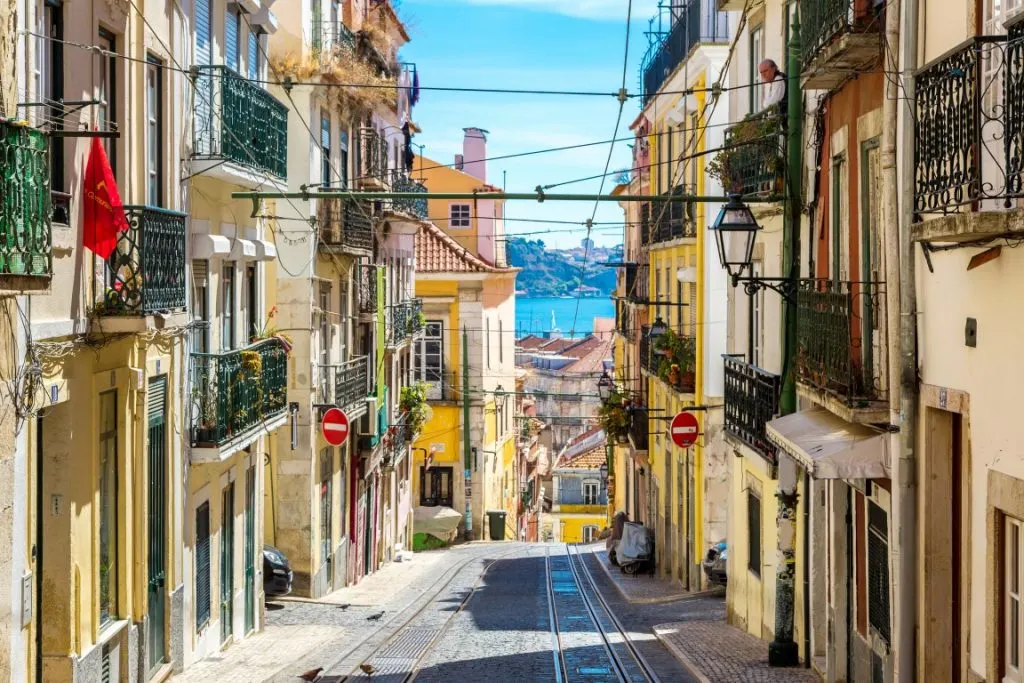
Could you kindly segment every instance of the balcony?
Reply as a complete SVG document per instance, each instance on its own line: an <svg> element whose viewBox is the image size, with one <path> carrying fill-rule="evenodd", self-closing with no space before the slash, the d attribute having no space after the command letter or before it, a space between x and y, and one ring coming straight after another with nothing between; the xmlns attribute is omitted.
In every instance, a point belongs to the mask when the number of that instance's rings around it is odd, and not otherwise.
<svg viewBox="0 0 1024 683"><path fill-rule="evenodd" d="M409 199L394 199L392 207L394 211L422 220L426 220L428 216L428 202L426 196L421 198ZM403 175L396 175L392 183L392 192L406 192L427 193L427 188L421 183L413 180Z"/></svg>
<svg viewBox="0 0 1024 683"><path fill-rule="evenodd" d="M773 108L749 117L745 120L726 129L723 149L717 153L708 168L709 173L719 178L726 194L739 194L745 197L764 197L782 194L786 159L785 150L784 121Z"/></svg>
<svg viewBox="0 0 1024 683"><path fill-rule="evenodd" d="M392 305L389 310L388 331L387 337L389 346L397 346L410 339L423 329L422 299L414 298L398 304Z"/></svg>
<svg viewBox="0 0 1024 683"><path fill-rule="evenodd" d="M631 341L635 341L635 312L632 306L625 300L620 299L615 302L616 306L616 330L619 335L625 339Z"/></svg>
<svg viewBox="0 0 1024 683"><path fill-rule="evenodd" d="M267 432L280 426L287 420L287 351L279 339L265 339L257 342L244 349L215 354L192 353L191 425L192 458L204 461L219 461L246 447Z"/></svg>
<svg viewBox="0 0 1024 683"><path fill-rule="evenodd" d="M647 408L642 406L633 406L630 410L630 422L628 436L630 443L635 451L647 451L650 428L650 416Z"/></svg>
<svg viewBox="0 0 1024 683"><path fill-rule="evenodd" d="M400 415L398 419L387 428L383 440L382 467L396 467L408 453L409 446L414 437L411 431L405 423L405 415Z"/></svg>
<svg viewBox="0 0 1024 683"><path fill-rule="evenodd" d="M455 372L444 368L424 368L422 372L422 380L426 385L426 397L429 402L455 402L459 400L458 392L459 388L458 379Z"/></svg>
<svg viewBox="0 0 1024 683"><path fill-rule="evenodd" d="M837 87L849 79L851 74L873 70L880 60L882 53L882 33L885 20L878 8L881 4L872 0L811 0L800 4L800 15L802 51L802 83L804 88L829 90Z"/></svg>
<svg viewBox="0 0 1024 683"><path fill-rule="evenodd" d="M208 169L237 184L261 186L269 179L277 179L282 187L287 177L287 138L288 108L264 90L224 66L196 66L192 71L196 89L195 118L193 130L193 159L200 162L198 172ZM238 170L221 168L229 164L235 165Z"/></svg>
<svg viewBox="0 0 1024 683"><path fill-rule="evenodd" d="M387 139L372 127L361 127L356 140L356 154L357 186L373 189L387 189L389 178L389 145Z"/></svg>
<svg viewBox="0 0 1024 683"><path fill-rule="evenodd" d="M373 208L369 202L331 197L319 199L317 203L317 221L320 228L320 247L328 251L336 251L357 256L368 256L372 254L374 234L372 222Z"/></svg>
<svg viewBox="0 0 1024 683"><path fill-rule="evenodd" d="M671 341L665 349L663 341L651 342L649 335L649 327L645 326L641 328L640 351L640 362L641 370L650 376L658 379L677 392L688 394L694 393L695 388L694 355L696 338L678 335L671 331L667 332L665 336L671 335Z"/></svg>
<svg viewBox="0 0 1024 683"><path fill-rule="evenodd" d="M884 283L817 280L809 280L801 283L797 296L797 351L795 365L800 393L848 421L872 424L888 422L888 391L885 290Z"/></svg>
<svg viewBox="0 0 1024 683"><path fill-rule="evenodd" d="M728 356L724 356L724 396L725 410L724 423L726 434L752 449L771 463L775 462L776 450L774 445L767 439L765 425L777 415L781 383L781 378L744 361L741 356Z"/></svg>
<svg viewBox="0 0 1024 683"><path fill-rule="evenodd" d="M652 214L649 225L651 245L676 239L691 238L696 238L696 226L693 203L678 201L656 202L651 208ZM686 185L681 185L668 192L662 193L663 197L669 197L694 194L696 188Z"/></svg>
<svg viewBox="0 0 1024 683"><path fill-rule="evenodd" d="M129 228L119 234L118 241L104 267L105 291L102 301L97 304L97 313L107 316L147 316L160 312L184 311L186 304L186 214L154 207L125 205Z"/></svg>
<svg viewBox="0 0 1024 683"><path fill-rule="evenodd" d="M703 43L727 43L730 38L728 13L715 11L716 0L690 0L684 5L682 1L672 3L672 8L664 7L662 18L653 20L672 25L667 33L655 34L657 41L649 47L641 65L645 105L657 93L679 64L686 60L697 45Z"/></svg>
<svg viewBox="0 0 1024 683"><path fill-rule="evenodd" d="M1008 37L984 36L973 38L920 69L916 75L915 172L915 214L914 239L955 242L995 237L1024 230L1020 211L1005 211L1018 206L1024 184L1024 23L1019 20L1008 27Z"/></svg>
<svg viewBox="0 0 1024 683"><path fill-rule="evenodd" d="M313 52L319 55L329 55L335 52L340 52L350 55L355 55L357 47L357 37L342 21L314 21L311 30Z"/></svg>
<svg viewBox="0 0 1024 683"><path fill-rule="evenodd" d="M358 289L357 296L359 310L361 314L371 315L376 313L378 309L378 274L379 270L378 266L370 264L360 264L357 269L357 285Z"/></svg>
<svg viewBox="0 0 1024 683"><path fill-rule="evenodd" d="M32 128L0 120L0 157L3 161L3 171L0 175L0 291L38 291L48 289L52 271L52 236L51 215L57 213L59 208L49 190L50 167L49 160L49 137Z"/></svg>

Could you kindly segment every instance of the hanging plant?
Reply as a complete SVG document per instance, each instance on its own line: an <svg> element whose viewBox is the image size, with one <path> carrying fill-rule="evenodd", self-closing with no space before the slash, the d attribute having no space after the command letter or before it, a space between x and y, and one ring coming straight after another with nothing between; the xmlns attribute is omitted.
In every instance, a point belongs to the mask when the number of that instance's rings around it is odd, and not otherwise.
<svg viewBox="0 0 1024 683"><path fill-rule="evenodd" d="M399 409L405 416L406 427L410 440L420 433L428 418L427 393L427 386L424 382L415 385L403 387L400 394Z"/></svg>
<svg viewBox="0 0 1024 683"><path fill-rule="evenodd" d="M617 392L613 392L606 403L599 408L598 415L598 422L607 435L613 438L618 439L627 435L629 430L630 420L628 409L629 401Z"/></svg>

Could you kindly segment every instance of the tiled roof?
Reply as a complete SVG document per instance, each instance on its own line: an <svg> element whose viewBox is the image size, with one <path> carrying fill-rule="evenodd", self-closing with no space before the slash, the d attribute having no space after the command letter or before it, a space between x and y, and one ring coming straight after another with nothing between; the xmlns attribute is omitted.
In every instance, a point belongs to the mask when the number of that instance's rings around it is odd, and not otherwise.
<svg viewBox="0 0 1024 683"><path fill-rule="evenodd" d="M539 348L550 340L531 334L517 340L516 345L523 349L530 350Z"/></svg>
<svg viewBox="0 0 1024 683"><path fill-rule="evenodd" d="M603 430L599 427L594 427L571 439L559 455L556 468L588 468L597 469L606 458L605 452L606 436Z"/></svg>
<svg viewBox="0 0 1024 683"><path fill-rule="evenodd" d="M598 469L608 460L604 446L599 446L583 453L577 455L569 459L563 458L559 464L559 468L586 469Z"/></svg>
<svg viewBox="0 0 1024 683"><path fill-rule="evenodd" d="M598 345L592 348L583 356L575 362L564 368L564 371L574 373L584 373L597 372L601 370L603 365L603 361L612 357L613 340L602 341L598 340Z"/></svg>
<svg viewBox="0 0 1024 683"><path fill-rule="evenodd" d="M589 335L570 347L565 348L562 352L562 355L579 359L587 355L595 348L601 344L601 340L596 337Z"/></svg>
<svg viewBox="0 0 1024 683"><path fill-rule="evenodd" d="M519 271L515 268L504 268L492 266L484 260L464 248L455 240L438 227L429 223L424 223L415 237L416 255L416 272L433 273L514 273Z"/></svg>

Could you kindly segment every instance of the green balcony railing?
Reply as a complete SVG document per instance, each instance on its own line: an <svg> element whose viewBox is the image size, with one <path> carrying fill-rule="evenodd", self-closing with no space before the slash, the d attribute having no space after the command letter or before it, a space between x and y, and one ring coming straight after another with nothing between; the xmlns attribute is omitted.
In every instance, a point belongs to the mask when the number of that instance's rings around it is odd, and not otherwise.
<svg viewBox="0 0 1024 683"><path fill-rule="evenodd" d="M742 356L726 355L724 359L724 424L726 433L746 444L769 461L775 463L776 447L767 439L766 424L777 415L781 383L780 377L745 361Z"/></svg>
<svg viewBox="0 0 1024 683"><path fill-rule="evenodd" d="M807 70L822 50L844 35L854 33L880 33L884 27L879 8L885 4L860 0L808 0L800 4L800 40L802 47L802 68ZM881 40L877 49L881 55Z"/></svg>
<svg viewBox="0 0 1024 683"><path fill-rule="evenodd" d="M369 356L359 356L336 366L334 370L334 404L342 409L365 399L369 392Z"/></svg>
<svg viewBox="0 0 1024 683"><path fill-rule="evenodd" d="M372 251L374 234L372 225L373 205L369 202L331 197L318 199L317 218L320 228L320 239L324 246L338 248L344 251L360 254Z"/></svg>
<svg viewBox="0 0 1024 683"><path fill-rule="evenodd" d="M774 107L753 115L725 130L725 143L709 165L709 173L719 178L727 194L739 194L743 196L764 196L782 193L785 164L785 141L782 118Z"/></svg>
<svg viewBox="0 0 1024 683"><path fill-rule="evenodd" d="M391 306L389 312L389 328L388 340L391 345L400 344L413 336L422 330L423 323L422 316L422 299L414 298Z"/></svg>
<svg viewBox="0 0 1024 683"><path fill-rule="evenodd" d="M314 52L321 54L326 54L337 50L351 54L355 53L357 46L356 35L341 21L314 21L311 29L312 45Z"/></svg>
<svg viewBox="0 0 1024 683"><path fill-rule="evenodd" d="M384 436L384 449L382 465L386 467L395 467L408 452L409 445L414 435L405 422L405 415L400 415L398 419L389 426Z"/></svg>
<svg viewBox="0 0 1024 683"><path fill-rule="evenodd" d="M50 141L44 134L30 127L0 121L0 275L50 276L52 272L51 194L49 188L50 171L48 150Z"/></svg>
<svg viewBox="0 0 1024 683"><path fill-rule="evenodd" d="M225 66L194 66L195 95L193 137L193 158L232 162L281 179L287 179L287 136L288 108L264 90Z"/></svg>
<svg viewBox="0 0 1024 683"><path fill-rule="evenodd" d="M105 266L105 295L98 308L104 315L147 315L162 311L183 310L186 306L186 233L185 214L154 207L129 205L124 207L130 228L119 234L118 241Z"/></svg>
<svg viewBox="0 0 1024 683"><path fill-rule="evenodd" d="M198 447L219 447L287 410L287 350L279 339L264 339L243 349L217 354L192 353L192 362L192 445Z"/></svg>
<svg viewBox="0 0 1024 683"><path fill-rule="evenodd" d="M377 295L378 287L378 266L364 263L358 266L358 304L360 312L370 314L376 313L378 309L378 299Z"/></svg>
<svg viewBox="0 0 1024 683"><path fill-rule="evenodd" d="M392 190L395 192L411 192L424 193L424 197L413 199L398 199L394 200L394 209L403 213L414 216L420 219L426 219L428 215L428 202L425 195L427 188L421 183L410 179L399 174L394 180L392 184Z"/></svg>

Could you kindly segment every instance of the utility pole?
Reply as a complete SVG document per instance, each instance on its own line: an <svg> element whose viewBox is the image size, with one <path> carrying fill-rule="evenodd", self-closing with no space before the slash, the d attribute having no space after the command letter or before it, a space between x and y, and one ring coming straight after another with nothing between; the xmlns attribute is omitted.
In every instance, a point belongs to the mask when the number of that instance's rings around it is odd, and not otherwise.
<svg viewBox="0 0 1024 683"><path fill-rule="evenodd" d="M797 330L797 282L799 278L799 235L802 211L802 94L800 88L800 33L798 9L794 9L787 52L787 119L786 136L787 158L787 190L783 236L783 272L791 281L791 296L784 298L783 361L784 373L779 405L782 416L796 411L795 365ZM777 516L778 546L776 589L775 639L769 644L769 663L773 666L795 666L799 660L798 646L794 639L794 620L796 559L795 544L798 493L797 489L798 475L795 460L780 451L778 466L778 512Z"/></svg>
<svg viewBox="0 0 1024 683"><path fill-rule="evenodd" d="M471 540L473 520L472 509L472 471L470 435L470 407L469 403L470 397L469 385L468 336L465 324L462 334L462 374L463 438L464 480L465 506L465 534L466 540Z"/></svg>

